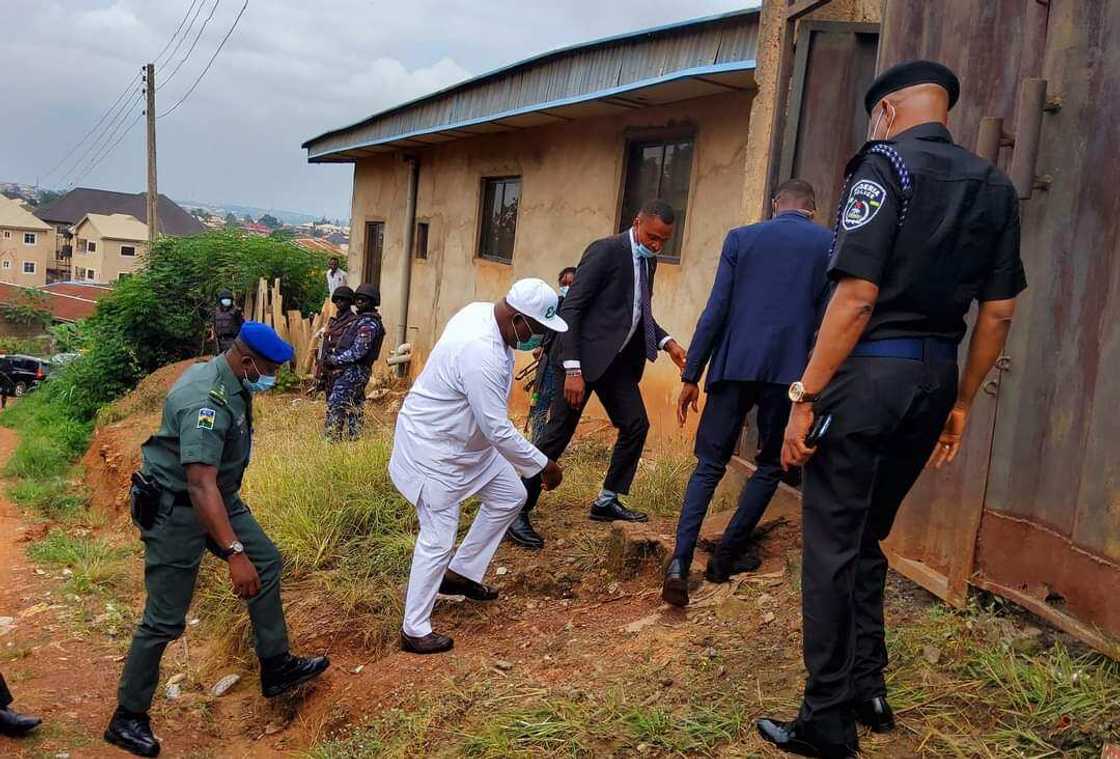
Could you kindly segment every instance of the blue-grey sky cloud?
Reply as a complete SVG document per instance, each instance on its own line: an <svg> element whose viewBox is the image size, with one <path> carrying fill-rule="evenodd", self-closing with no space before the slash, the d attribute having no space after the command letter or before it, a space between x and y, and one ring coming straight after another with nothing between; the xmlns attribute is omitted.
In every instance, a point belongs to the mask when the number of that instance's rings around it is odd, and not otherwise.
<svg viewBox="0 0 1120 759"><path fill-rule="evenodd" d="M300 144L309 137L450 84L537 53L599 37L745 7L744 0L652 0L609 2L582 0L530 3L507 0L321 0L250 0L239 25L194 93L173 113L158 121L158 161L161 191L175 198L348 216L352 169L348 165L307 165ZM61 187L77 179L81 185L128 191L142 191L146 179L143 122L139 120L116 149L91 170L99 152L84 158L85 144L54 173L46 175L101 116L145 63L160 53L189 9L195 22L185 40L157 69L157 84L178 65L211 12L193 53L157 95L157 114L172 106L196 79L243 5L241 0L0 0L0 25L6 38L0 74L0 179ZM124 99L122 128L141 112L136 81Z"/></svg>

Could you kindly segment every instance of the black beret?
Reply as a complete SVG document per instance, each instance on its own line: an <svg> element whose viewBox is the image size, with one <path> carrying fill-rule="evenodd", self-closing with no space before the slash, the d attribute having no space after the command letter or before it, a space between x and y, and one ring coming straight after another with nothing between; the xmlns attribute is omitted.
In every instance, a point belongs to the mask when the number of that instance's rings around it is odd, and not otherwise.
<svg viewBox="0 0 1120 759"><path fill-rule="evenodd" d="M341 285L336 287L331 296L332 301L337 298L352 299L354 298L354 292L349 286Z"/></svg>
<svg viewBox="0 0 1120 759"><path fill-rule="evenodd" d="M890 94L905 88L920 84L936 84L945 89L949 97L949 109L953 107L959 98L960 86L957 76L947 67L937 62L925 60L916 60L897 64L886 70L875 79L865 95L865 108L869 116L880 99Z"/></svg>

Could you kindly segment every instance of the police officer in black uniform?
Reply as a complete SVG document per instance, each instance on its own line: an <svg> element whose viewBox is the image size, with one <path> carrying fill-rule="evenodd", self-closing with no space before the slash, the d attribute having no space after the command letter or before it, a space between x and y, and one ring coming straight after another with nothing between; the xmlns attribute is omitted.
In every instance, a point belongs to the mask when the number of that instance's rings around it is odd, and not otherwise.
<svg viewBox="0 0 1120 759"><path fill-rule="evenodd" d="M959 93L958 79L947 67L926 60L895 65L875 80L864 101L871 119L870 140L848 166L828 273L836 285L808 367L789 392L793 407L784 442L783 466L805 465L803 499L803 646L808 677L799 716L792 723L763 718L757 725L763 738L789 752L810 756L850 757L858 751L856 719L879 733L894 727L883 675L887 657L884 635L883 600L887 563L879 544L888 535L899 505L928 461L936 467L955 459L974 395L1004 346L1018 294L1027 286L1019 253L1018 197L1008 178L991 164L954 143L945 123ZM966 331L964 317L974 300L980 305L963 372L958 383L957 348ZM805 444L815 419L831 416L831 426L814 448Z"/></svg>
<svg viewBox="0 0 1120 759"><path fill-rule="evenodd" d="M223 289L218 295L218 307L214 313L212 330L217 354L224 353L234 342L244 321L242 311L235 305L233 294L227 289Z"/></svg>

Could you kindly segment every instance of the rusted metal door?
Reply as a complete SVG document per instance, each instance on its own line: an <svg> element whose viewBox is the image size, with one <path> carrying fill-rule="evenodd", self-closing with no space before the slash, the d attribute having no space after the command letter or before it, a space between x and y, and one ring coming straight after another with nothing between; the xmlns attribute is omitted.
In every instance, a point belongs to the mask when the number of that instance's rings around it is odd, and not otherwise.
<svg viewBox="0 0 1120 759"><path fill-rule="evenodd" d="M1120 441L1120 196L1116 186L1120 166L1120 45L1120 4L1110 0L1050 0L1046 49L1041 72L1051 102L1042 118L1041 142L1034 172L1038 186L1023 203L1023 253L1030 283L1008 345L1009 367L1002 378L985 507L978 540L974 582L1010 598L1108 650L1109 634L1120 637Z"/></svg>
<svg viewBox="0 0 1120 759"><path fill-rule="evenodd" d="M862 106L863 94L874 79L879 31L878 25L836 22L802 21L798 27L795 58L790 87L789 118L786 123L778 181L796 177L809 181L816 189L818 213L816 221L826 226L832 225L846 163L866 139L868 118Z"/></svg>

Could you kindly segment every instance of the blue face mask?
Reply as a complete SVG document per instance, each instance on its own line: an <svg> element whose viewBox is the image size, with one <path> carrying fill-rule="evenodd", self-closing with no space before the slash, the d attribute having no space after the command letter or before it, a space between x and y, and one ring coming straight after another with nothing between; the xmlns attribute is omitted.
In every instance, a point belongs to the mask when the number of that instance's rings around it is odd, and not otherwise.
<svg viewBox="0 0 1120 759"><path fill-rule="evenodd" d="M513 326L517 340L515 348L520 351L532 351L541 346L543 339L543 335L533 334L530 327L530 339L522 341L517 334L517 322L515 316Z"/></svg>
<svg viewBox="0 0 1120 759"><path fill-rule="evenodd" d="M642 243L638 242L636 246L636 251L640 257L648 259L656 257L656 253L655 253Z"/></svg>
<svg viewBox="0 0 1120 759"><path fill-rule="evenodd" d="M275 375L266 375L262 374L252 358L254 370L258 373L258 379L254 381L248 380L247 378L242 380L244 385L249 392L254 394L268 391L275 386L277 379Z"/></svg>
<svg viewBox="0 0 1120 759"><path fill-rule="evenodd" d="M566 297L570 288L569 286L560 286L559 291L560 297Z"/></svg>

